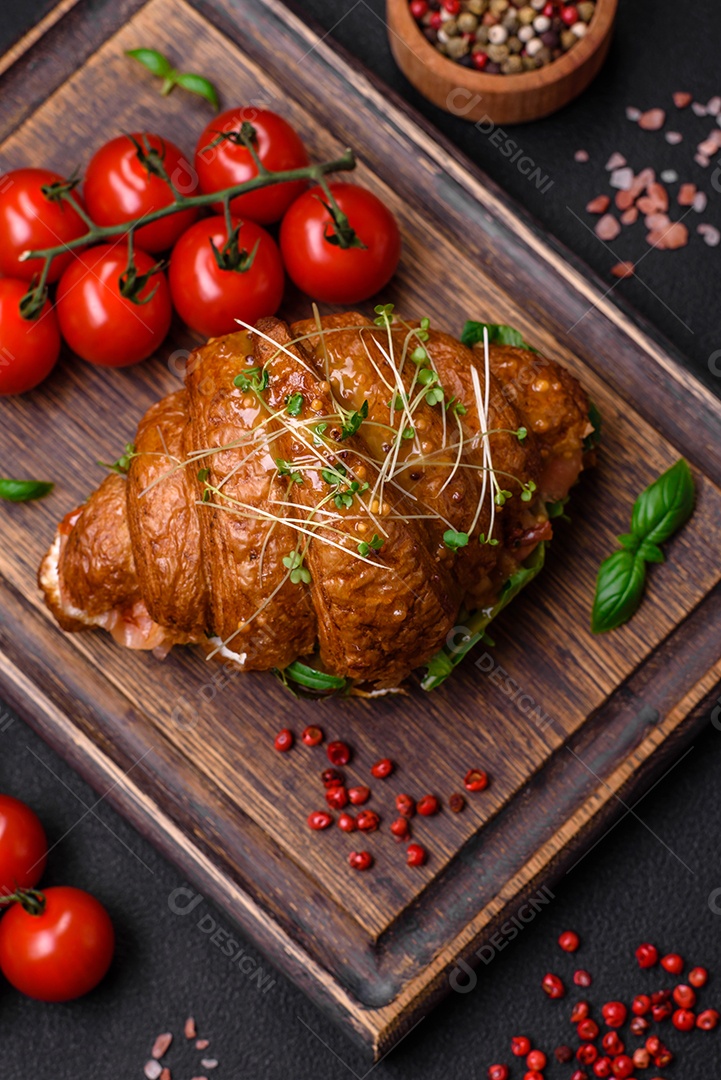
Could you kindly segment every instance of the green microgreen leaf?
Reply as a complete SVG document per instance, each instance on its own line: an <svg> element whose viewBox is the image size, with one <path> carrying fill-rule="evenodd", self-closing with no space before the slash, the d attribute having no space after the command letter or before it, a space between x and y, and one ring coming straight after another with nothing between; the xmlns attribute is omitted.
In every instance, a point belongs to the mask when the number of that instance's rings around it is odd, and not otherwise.
<svg viewBox="0 0 721 1080"><path fill-rule="evenodd" d="M444 400L444 391L439 387L434 387L425 393L425 399L428 404L432 406L442 403Z"/></svg>
<svg viewBox="0 0 721 1080"><path fill-rule="evenodd" d="M54 484L50 482L31 480L20 480L8 478L0 478L0 498L12 502L26 502L44 497L53 490Z"/></svg>
<svg viewBox="0 0 721 1080"><path fill-rule="evenodd" d="M412 427L405 427L402 432L402 439L407 440L412 440L415 436L415 429Z"/></svg>
<svg viewBox="0 0 721 1080"><path fill-rule="evenodd" d="M301 414L304 403L304 397L299 391L289 396L286 401L286 412L295 418Z"/></svg>
<svg viewBox="0 0 721 1080"><path fill-rule="evenodd" d="M208 479L210 475L210 468L201 468L197 474L197 478L200 482L205 483Z"/></svg>
<svg viewBox="0 0 721 1080"><path fill-rule="evenodd" d="M420 345L415 348L411 354L411 360L417 364L425 363L428 358L427 350L421 345Z"/></svg>
<svg viewBox="0 0 721 1080"><path fill-rule="evenodd" d="M234 385L239 388L245 391L253 391L256 393L260 393L267 388L269 381L269 375L267 369L262 369L259 367L253 367L245 370L237 375L234 379Z"/></svg>
<svg viewBox="0 0 721 1080"><path fill-rule="evenodd" d="M445 546L452 550L456 550L466 546L469 542L469 535L464 532L449 529L444 532L443 539Z"/></svg>
<svg viewBox="0 0 721 1080"><path fill-rule="evenodd" d="M366 399L359 410L351 413L343 425L340 437L341 441L355 434L360 427L363 421L367 418L369 406Z"/></svg>
<svg viewBox="0 0 721 1080"><path fill-rule="evenodd" d="M96 462L101 466L122 475L127 474L131 461L136 454L134 444L130 443L125 445L124 452L114 463L107 463L100 461Z"/></svg>
<svg viewBox="0 0 721 1080"><path fill-rule="evenodd" d="M359 554L365 557L369 554L371 550L378 551L383 547L384 540L375 533L370 541L361 541L358 545L357 549Z"/></svg>
<svg viewBox="0 0 721 1080"><path fill-rule="evenodd" d="M395 305L391 303L387 304L380 304L375 306L374 310L377 316L374 320L374 324L381 327L386 326L392 321Z"/></svg>

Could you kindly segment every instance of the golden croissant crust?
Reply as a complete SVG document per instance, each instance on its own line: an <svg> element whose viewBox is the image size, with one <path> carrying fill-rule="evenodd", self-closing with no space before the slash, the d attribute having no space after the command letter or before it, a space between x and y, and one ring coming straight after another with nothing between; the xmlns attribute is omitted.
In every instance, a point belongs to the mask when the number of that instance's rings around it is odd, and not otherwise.
<svg viewBox="0 0 721 1080"><path fill-rule="evenodd" d="M40 585L59 624L68 632L103 626L123 645L166 652L175 644L197 643L246 669L281 669L311 653L321 669L371 688L394 687L443 646L461 610L491 605L510 574L551 531L545 504L564 498L583 467L583 442L590 429L587 397L574 378L557 364L525 348L495 346L470 349L443 333L400 321L381 328L355 312L287 325L275 318L209 343L191 354L185 387L154 405L141 420L126 477L112 472L82 507L66 516L40 569Z"/></svg>

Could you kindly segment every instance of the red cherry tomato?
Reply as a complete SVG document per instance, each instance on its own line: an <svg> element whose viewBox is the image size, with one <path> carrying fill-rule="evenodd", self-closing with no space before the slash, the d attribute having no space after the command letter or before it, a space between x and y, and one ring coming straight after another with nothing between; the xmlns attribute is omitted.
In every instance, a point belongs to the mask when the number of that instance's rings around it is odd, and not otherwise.
<svg viewBox="0 0 721 1080"><path fill-rule="evenodd" d="M261 226L247 220L241 224L238 241L241 249L249 253L258 245L251 267L244 271L219 268L210 242L211 238L219 252L228 240L226 222L221 215L197 222L178 240L171 257L169 276L173 304L181 317L189 326L206 336L218 336L238 330L237 318L253 325L260 317L274 315L282 301L284 286L284 272L277 244Z"/></svg>
<svg viewBox="0 0 721 1080"><path fill-rule="evenodd" d="M184 196L195 195L198 189L198 179L192 167L175 144L154 134L136 133L131 136L122 135L112 140L99 149L90 161L84 181L84 197L89 214L98 225L107 226L126 223L172 203L175 198L167 182L160 176L154 174L142 161L136 143L144 150L146 143L157 156L176 190ZM168 250L198 216L198 209L191 208L168 216L137 230L135 237L137 245L145 251L156 252Z"/></svg>
<svg viewBox="0 0 721 1080"><path fill-rule="evenodd" d="M243 107L228 110L209 123L199 139L195 156L195 166L202 191L209 194L250 180L257 175L257 168L247 148L225 139L216 146L210 145L222 133L238 133L244 121L251 124L256 134L255 149L262 164L271 171L285 171L303 167L310 162L301 138L284 119L271 111ZM235 198L230 204L233 215L267 225L278 220L306 186L304 181L273 185ZM222 210L222 204L216 204L213 209Z"/></svg>
<svg viewBox="0 0 721 1080"><path fill-rule="evenodd" d="M37 815L25 804L10 796L0 794L0 897L9 895L19 888L32 889L39 881L45 869L47 854L47 841L43 827Z"/></svg>
<svg viewBox="0 0 721 1080"><path fill-rule="evenodd" d="M42 188L65 180L50 170L26 168L9 172L0 178L0 273L27 281L43 270L43 260L37 258L20 263L19 258L24 251L50 248L76 239L87 232L87 227L75 210L64 200L51 200L42 193ZM49 282L55 282L72 258L72 252L54 257L48 277ZM81 202L75 191L72 197Z"/></svg>
<svg viewBox="0 0 721 1080"><path fill-rule="evenodd" d="M56 363L60 351L61 341L55 309L47 300L39 315L33 320L25 320L20 313L20 302L28 289L28 282L4 277L0 282L0 395L20 394L32 389L46 378Z"/></svg>
<svg viewBox="0 0 721 1080"><path fill-rule="evenodd" d="M18 903L13 904L0 919L0 970L15 988L29 997L48 1002L70 1001L87 993L101 981L110 966L114 951L114 930L109 916L104 907L91 895L76 888L60 886L44 889L45 907L41 914L31 914Z"/></svg>
<svg viewBox="0 0 721 1080"><path fill-rule="evenodd" d="M301 290L317 301L341 304L353 304L372 296L387 283L395 271L400 257L401 241L398 226L392 214L374 194L358 186L340 182L330 184L330 189L341 211L347 216L349 224L365 247L342 247L329 241L333 228L333 220L325 205L325 198L319 188L307 191L288 209L281 226L280 244L284 262L289 275Z"/></svg>
<svg viewBox="0 0 721 1080"><path fill-rule="evenodd" d="M127 249L125 245L114 244L98 246L82 253L65 271L58 286L57 311L61 332L71 349L84 359L101 366L122 367L137 363L151 355L162 343L170 327L172 311L167 279L162 271L155 273L139 292L139 299L147 302L138 304L120 294L119 279L126 269ZM155 264L153 258L143 251L135 249L135 263L138 275L146 274Z"/></svg>

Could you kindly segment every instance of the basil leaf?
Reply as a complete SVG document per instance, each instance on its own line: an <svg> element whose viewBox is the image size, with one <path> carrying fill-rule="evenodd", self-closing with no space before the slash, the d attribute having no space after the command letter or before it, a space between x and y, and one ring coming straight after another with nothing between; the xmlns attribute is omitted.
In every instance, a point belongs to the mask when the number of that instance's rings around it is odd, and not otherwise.
<svg viewBox="0 0 721 1080"><path fill-rule="evenodd" d="M517 330L505 324L495 324L467 321L464 326L460 341L469 348L482 341L484 328L488 330L489 344L497 344L523 348L533 352L538 351L524 341L522 334Z"/></svg>
<svg viewBox="0 0 721 1080"><path fill-rule="evenodd" d="M665 542L688 520L693 511L695 500L695 486L689 466L684 459L680 459L677 463L664 473L638 496L633 509L631 529L635 536L656 545Z"/></svg>
<svg viewBox="0 0 721 1080"><path fill-rule="evenodd" d="M41 498L47 495L54 487L54 483L32 480L19 480L7 478L0 478L0 499L15 502L24 502Z"/></svg>
<svg viewBox="0 0 721 1080"><path fill-rule="evenodd" d="M598 572L591 624L592 631L597 634L608 632L627 622L637 609L642 599L646 575L645 559L639 554L623 549L615 552L602 562Z"/></svg>
<svg viewBox="0 0 721 1080"><path fill-rule="evenodd" d="M156 76L165 78L173 71L172 66L166 57L158 51L149 49L140 48L126 51L126 55L136 60L140 63L152 74Z"/></svg>
<svg viewBox="0 0 721 1080"><path fill-rule="evenodd" d="M426 664L426 673L421 683L422 688L428 692L440 686L472 648L483 639L491 643L486 632L489 625L500 613L540 571L544 565L547 542L540 542L524 563L505 583L498 600L490 609L482 608L471 614L461 611L458 617L459 625L468 629L468 633L461 643L451 647L445 646Z"/></svg>
<svg viewBox="0 0 721 1080"><path fill-rule="evenodd" d="M220 102L218 93L214 85L207 79L199 75L188 73L178 74L174 81L177 85L190 92L202 97L211 103L216 111L220 108Z"/></svg>

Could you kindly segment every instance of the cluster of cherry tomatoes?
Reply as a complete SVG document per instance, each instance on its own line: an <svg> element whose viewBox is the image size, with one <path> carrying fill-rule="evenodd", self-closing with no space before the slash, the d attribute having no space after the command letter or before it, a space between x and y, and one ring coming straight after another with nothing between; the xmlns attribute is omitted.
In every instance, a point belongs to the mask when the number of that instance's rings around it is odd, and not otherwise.
<svg viewBox="0 0 721 1080"><path fill-rule="evenodd" d="M71 243L87 235L90 223L107 229L141 219L184 198L221 192L258 176L257 160L273 173L307 168L310 159L298 134L283 118L267 110L236 108L219 115L201 134L192 164L173 143L149 132L118 136L99 149L89 163L80 189L45 169L23 168L0 177L0 367L0 394L18 394L33 388L49 374L58 358L62 336L76 355L95 364L116 367L137 363L155 352L170 329L173 307L186 324L204 336L217 336L238 329L237 319L252 323L277 311L283 298L286 271L296 285L315 300L348 305L364 300L382 288L394 273L400 256L400 235L393 215L370 190L335 180L328 185L336 210L346 217L356 242L339 244L326 191L303 180L273 184L235 197L229 204L231 230L223 203L213 203L205 215L199 206L186 207L136 229L132 243L136 290L128 289L128 238L110 233L100 243L63 252L54 257L46 281L58 284L54 305L48 299L31 320L21 310L21 301L43 270L43 259L22 260L23 253ZM230 240L229 231L236 231L235 251L241 254L240 264L228 269L223 253ZM252 124L254 153L236 137L244 122ZM171 251L167 272L158 256ZM277 241L266 228L280 222Z"/></svg>
<svg viewBox="0 0 721 1080"><path fill-rule="evenodd" d="M58 886L37 892L36 887L45 871L48 849L44 829L37 815L25 803L6 795L0 795L0 971L14 987L31 998L49 1002L69 1001L87 993L99 983L109 968L114 952L114 930L106 910L93 896L77 888Z"/></svg>

